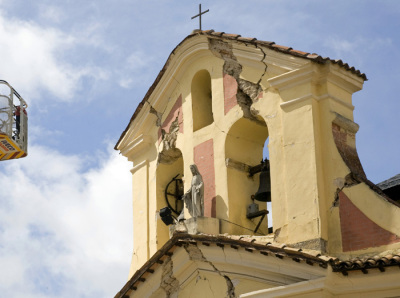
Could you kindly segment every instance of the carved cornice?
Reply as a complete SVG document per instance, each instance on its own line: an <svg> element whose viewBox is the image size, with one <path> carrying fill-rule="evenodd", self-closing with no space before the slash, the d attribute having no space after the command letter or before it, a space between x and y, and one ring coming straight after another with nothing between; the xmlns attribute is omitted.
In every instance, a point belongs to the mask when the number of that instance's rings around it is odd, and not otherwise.
<svg viewBox="0 0 400 298"><path fill-rule="evenodd" d="M316 75L318 74L316 67L310 63L309 64L301 68L293 70L277 76L269 79L268 81L272 87L280 91L288 90L297 86L317 79Z"/></svg>
<svg viewBox="0 0 400 298"><path fill-rule="evenodd" d="M301 68L279 75L268 80L271 86L280 92L282 97L283 103L281 103L281 107L285 107L311 99L319 101L329 98L346 107L353 111L354 106L350 103L334 95L327 89L325 94L320 94L312 93L311 87L309 93L295 98L290 98L287 93L282 93L284 91L292 89L301 85L309 84L313 86L321 86L330 83L335 85L351 94L362 89L363 80L361 78L357 77L352 74L342 70L339 66L330 64L326 65L318 65L310 63Z"/></svg>
<svg viewBox="0 0 400 298"><path fill-rule="evenodd" d="M120 149L122 155L128 158L129 161L133 161L134 157L139 155L146 150L151 146L153 142L151 136L142 134Z"/></svg>
<svg viewBox="0 0 400 298"><path fill-rule="evenodd" d="M281 108L286 108L292 105L297 104L310 99L313 99L317 101L321 101L326 99L330 99L350 109L350 110L354 110L354 106L344 101L343 100L331 95L325 94L321 96L317 96L310 93L303 96L289 100L280 104Z"/></svg>

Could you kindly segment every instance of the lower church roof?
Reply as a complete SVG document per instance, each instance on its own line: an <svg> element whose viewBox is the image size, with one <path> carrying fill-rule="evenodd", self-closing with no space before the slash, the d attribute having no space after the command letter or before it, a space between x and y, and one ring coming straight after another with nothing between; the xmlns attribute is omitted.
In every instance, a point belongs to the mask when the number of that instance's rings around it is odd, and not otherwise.
<svg viewBox="0 0 400 298"><path fill-rule="evenodd" d="M298 263L310 266L316 265L325 269L331 267L333 272L340 272L346 276L349 271L361 271L366 275L370 269L378 269L382 272L385 272L385 267L400 266L400 254L391 254L345 260L341 260L335 257L326 256L317 251L290 247L283 244L279 245L269 242L266 237L244 236L213 235L199 234L195 235L184 233L175 233L171 239L148 260L130 279L115 297L121 298L126 297L128 292L136 290L145 280L148 274L154 273L157 268L164 263L164 259L173 255L175 249L182 246L201 246L218 246L223 248L236 249L243 249L249 253L258 253L270 257L275 257L281 259L291 259Z"/></svg>

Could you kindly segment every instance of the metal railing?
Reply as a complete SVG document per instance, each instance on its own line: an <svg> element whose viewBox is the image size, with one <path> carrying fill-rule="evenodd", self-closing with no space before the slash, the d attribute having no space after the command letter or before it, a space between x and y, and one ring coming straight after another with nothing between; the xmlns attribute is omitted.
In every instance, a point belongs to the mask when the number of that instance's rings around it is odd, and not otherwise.
<svg viewBox="0 0 400 298"><path fill-rule="evenodd" d="M0 133L8 135L19 147L23 151L27 152L28 132L28 116L26 110L28 106L26 102L10 84L4 80L0 80Z"/></svg>

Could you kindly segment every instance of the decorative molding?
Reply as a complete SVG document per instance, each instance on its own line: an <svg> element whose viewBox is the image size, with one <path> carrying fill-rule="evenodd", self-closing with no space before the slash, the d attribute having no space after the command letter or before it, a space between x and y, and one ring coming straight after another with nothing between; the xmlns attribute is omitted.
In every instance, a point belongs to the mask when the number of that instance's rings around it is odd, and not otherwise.
<svg viewBox="0 0 400 298"><path fill-rule="evenodd" d="M354 106L345 102L343 100L328 94L323 94L325 95L318 96L311 94L307 94L305 95L282 103L279 105L283 108L286 108L294 104L297 104L310 99L313 99L317 101L321 101L327 99L331 99L340 104L352 110L354 110Z"/></svg>
<svg viewBox="0 0 400 298"><path fill-rule="evenodd" d="M333 84L341 88L351 94L362 89L363 80L349 73L344 71L336 66L331 64L323 65L316 65L311 63L301 68L279 75L268 80L271 86L281 92L298 86L306 83L314 85L320 85L325 84L328 82ZM318 101L330 98L342 105L354 111L354 106L337 97L333 96L329 93L321 95L314 95L310 93L294 99L282 99L285 101L280 105L283 107L312 98Z"/></svg>
<svg viewBox="0 0 400 298"><path fill-rule="evenodd" d="M316 97L315 96L311 94L308 94L303 96L284 102L279 105L283 108L286 108L295 104L301 103L310 99L316 99Z"/></svg>
<svg viewBox="0 0 400 298"><path fill-rule="evenodd" d="M317 72L314 65L310 63L304 67L290 71L286 73L276 76L272 78L268 79L268 81L272 87L277 89L281 91L287 90L306 82L310 82L314 79Z"/></svg>
<svg viewBox="0 0 400 298"><path fill-rule="evenodd" d="M325 99L331 99L344 106L348 108L353 111L354 109L354 105L348 103L339 98L336 97L329 94L323 94L325 95L318 96L317 99L319 101L321 101Z"/></svg>
<svg viewBox="0 0 400 298"><path fill-rule="evenodd" d="M149 161L146 159L134 166L132 168L130 171L132 174L132 175L138 170L144 166L147 166Z"/></svg>
<svg viewBox="0 0 400 298"><path fill-rule="evenodd" d="M314 279L287 285L270 288L251 292L240 295L240 297L246 298L277 297L285 296L289 297L303 294L314 294L318 293L320 295L322 294L322 290L326 289L325 281L326 283L326 277L322 277L320 278Z"/></svg>
<svg viewBox="0 0 400 298"><path fill-rule="evenodd" d="M362 89L362 88L364 81L363 79L359 77L354 75L337 65L328 64L329 70L330 71L326 73L326 80L342 88L351 94Z"/></svg>
<svg viewBox="0 0 400 298"><path fill-rule="evenodd" d="M125 146L126 147L120 149L122 155L128 158L129 161L132 161L134 157L138 155L143 152L143 151L148 149L153 142L151 136L142 134L136 138L131 142Z"/></svg>

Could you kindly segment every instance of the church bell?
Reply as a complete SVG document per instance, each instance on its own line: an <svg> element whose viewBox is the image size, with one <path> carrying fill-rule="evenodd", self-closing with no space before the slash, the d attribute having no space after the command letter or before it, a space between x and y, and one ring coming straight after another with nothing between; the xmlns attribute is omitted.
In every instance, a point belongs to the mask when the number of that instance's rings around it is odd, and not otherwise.
<svg viewBox="0 0 400 298"><path fill-rule="evenodd" d="M254 197L255 199L256 200L264 202L271 202L271 192L270 171L269 162L267 158L266 160L262 162L262 166L260 174L260 181L259 188Z"/></svg>

